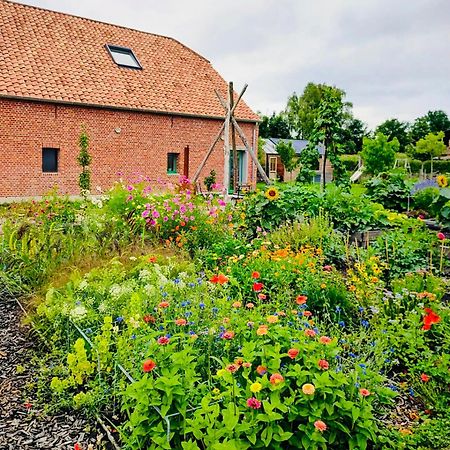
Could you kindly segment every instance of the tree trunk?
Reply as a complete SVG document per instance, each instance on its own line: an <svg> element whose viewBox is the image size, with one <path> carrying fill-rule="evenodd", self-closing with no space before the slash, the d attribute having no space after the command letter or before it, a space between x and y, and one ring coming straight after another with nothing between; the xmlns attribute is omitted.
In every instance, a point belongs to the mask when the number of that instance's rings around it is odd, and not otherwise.
<svg viewBox="0 0 450 450"><path fill-rule="evenodd" d="M326 170L327 152L327 147L325 146L322 164L322 187L323 191L325 191L326 181Z"/></svg>

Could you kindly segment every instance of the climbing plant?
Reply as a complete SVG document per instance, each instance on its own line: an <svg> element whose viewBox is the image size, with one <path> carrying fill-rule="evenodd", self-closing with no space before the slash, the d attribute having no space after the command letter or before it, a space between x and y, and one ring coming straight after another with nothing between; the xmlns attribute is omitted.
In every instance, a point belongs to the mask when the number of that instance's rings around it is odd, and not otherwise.
<svg viewBox="0 0 450 450"><path fill-rule="evenodd" d="M82 171L79 176L79 180L78 183L80 188L80 192L82 196L86 196L89 192L91 187L91 175L89 167L91 163L92 158L88 150L89 144L89 137L86 131L83 126L82 132L79 137L79 141L78 141L80 149L77 159L78 164L82 167Z"/></svg>

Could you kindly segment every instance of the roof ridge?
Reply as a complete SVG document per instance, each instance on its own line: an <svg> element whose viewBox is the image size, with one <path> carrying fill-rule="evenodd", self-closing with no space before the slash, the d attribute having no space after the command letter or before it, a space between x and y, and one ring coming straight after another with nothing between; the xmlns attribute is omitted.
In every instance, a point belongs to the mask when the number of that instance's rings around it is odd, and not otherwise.
<svg viewBox="0 0 450 450"><path fill-rule="evenodd" d="M28 4L13 0L0 0L0 2L9 3L21 7L35 9L39 10L53 13L58 15L69 16L74 18L88 21L119 28L146 34L162 38L171 40L177 43L204 60L211 65L211 62L206 58L178 40L170 36L154 33L122 25L106 22L101 20L93 19L81 16L75 14L67 13L37 6Z"/></svg>

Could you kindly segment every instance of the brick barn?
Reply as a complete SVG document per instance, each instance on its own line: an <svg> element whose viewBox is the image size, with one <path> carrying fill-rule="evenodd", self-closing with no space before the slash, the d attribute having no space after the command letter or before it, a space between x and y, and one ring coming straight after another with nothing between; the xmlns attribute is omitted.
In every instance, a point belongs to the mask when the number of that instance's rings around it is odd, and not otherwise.
<svg viewBox="0 0 450 450"><path fill-rule="evenodd" d="M118 172L128 179L139 173L153 180L177 181L178 175L193 175L223 123L224 112L215 94L215 88L226 98L227 84L207 60L175 39L7 1L0 0L0 198L29 197L43 195L57 185L61 194L79 194L78 177L80 170L76 158L79 151L78 140L83 126L90 137L89 151L92 155L92 188L108 189L118 178ZM249 143L256 149L258 116L241 100L235 115ZM256 171L241 142L237 137L241 183L252 184L256 183ZM220 141L200 175L200 181L214 169L220 182L223 178L223 141Z"/></svg>

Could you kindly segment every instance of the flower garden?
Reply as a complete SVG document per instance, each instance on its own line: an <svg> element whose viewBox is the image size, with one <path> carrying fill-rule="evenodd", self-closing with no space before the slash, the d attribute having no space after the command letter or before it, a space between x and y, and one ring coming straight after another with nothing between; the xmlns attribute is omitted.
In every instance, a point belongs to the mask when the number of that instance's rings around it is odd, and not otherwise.
<svg viewBox="0 0 450 450"><path fill-rule="evenodd" d="M51 413L77 410L91 418L102 417L122 449L348 449L445 449L450 447L450 356L449 257L445 225L450 212L448 181L444 176L429 186L403 186L398 179L383 179L367 187L366 194L355 194L330 186L322 193L317 187L294 184L267 188L249 195L235 204L227 204L218 195L195 195L187 179L164 191L141 180L119 184L104 197L74 202L53 195L42 201L2 206L2 229L0 239L0 278L4 295L19 296L27 306L32 324L49 350L39 357L39 378L30 387L30 394ZM430 231L422 215L433 216L445 228ZM75 448L88 448L80 441Z"/></svg>

